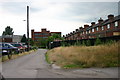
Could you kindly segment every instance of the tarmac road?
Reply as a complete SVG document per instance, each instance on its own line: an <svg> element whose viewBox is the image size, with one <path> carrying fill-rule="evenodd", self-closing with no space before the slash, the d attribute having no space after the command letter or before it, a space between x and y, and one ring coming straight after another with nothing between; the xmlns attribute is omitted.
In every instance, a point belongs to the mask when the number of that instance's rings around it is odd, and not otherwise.
<svg viewBox="0 0 120 80"><path fill-rule="evenodd" d="M48 64L45 60L45 54L47 50L45 49L38 49L37 51L28 55L23 56L16 59L12 60L2 63L2 73L5 78L118 78L118 69L117 67L111 68L93 68L77 69L61 69L60 67L53 64L53 65Z"/></svg>

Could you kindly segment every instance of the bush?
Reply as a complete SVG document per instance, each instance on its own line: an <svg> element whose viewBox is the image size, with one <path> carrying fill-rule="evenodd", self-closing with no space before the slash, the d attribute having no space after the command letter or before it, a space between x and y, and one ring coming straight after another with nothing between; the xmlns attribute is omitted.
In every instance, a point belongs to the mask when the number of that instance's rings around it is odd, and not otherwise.
<svg viewBox="0 0 120 80"><path fill-rule="evenodd" d="M77 40L74 45L76 46L80 46L82 44Z"/></svg>
<svg viewBox="0 0 120 80"><path fill-rule="evenodd" d="M91 46L91 44L90 40L87 40L86 45L87 46Z"/></svg>
<svg viewBox="0 0 120 80"><path fill-rule="evenodd" d="M95 46L96 45L102 44L101 40L98 38L97 38L95 42Z"/></svg>
<svg viewBox="0 0 120 80"><path fill-rule="evenodd" d="M85 46L86 44L84 40L82 42L82 46Z"/></svg>

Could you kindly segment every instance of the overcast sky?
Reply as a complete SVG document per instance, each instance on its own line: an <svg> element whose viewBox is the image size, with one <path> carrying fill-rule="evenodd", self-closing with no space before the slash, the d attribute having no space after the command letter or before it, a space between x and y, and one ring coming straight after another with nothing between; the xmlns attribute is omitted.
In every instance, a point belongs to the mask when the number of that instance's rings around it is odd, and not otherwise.
<svg viewBox="0 0 120 80"><path fill-rule="evenodd" d="M96 0L58 0L0 0L0 35L2 35L2 33L5 29L5 27L9 26L13 28L14 32L14 35L22 35L27 33L26 30L26 21L22 21L25 20L26 20L26 6L28 5L30 8L30 31L31 33L31 29L35 29L35 31L41 31L41 28L46 28L52 32L62 32L62 35L64 35L75 30L76 29L84 25L85 24L89 24L93 21L97 22L97 21L101 16L103 19L107 19L107 15L112 14L114 14L116 17L118 14L118 1L120 0L97 0L97 3ZM31 34L30 32L30 36L31 38Z"/></svg>

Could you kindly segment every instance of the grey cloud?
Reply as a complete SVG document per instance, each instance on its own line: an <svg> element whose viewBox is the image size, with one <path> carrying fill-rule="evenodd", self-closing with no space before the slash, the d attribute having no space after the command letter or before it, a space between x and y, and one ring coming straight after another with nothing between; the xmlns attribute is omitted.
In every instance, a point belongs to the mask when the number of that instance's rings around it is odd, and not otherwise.
<svg viewBox="0 0 120 80"><path fill-rule="evenodd" d="M26 5L25 7L26 3L22 2L2 2L4 3L0 3L2 4L0 5L2 9L8 12L15 14L17 13L18 14L25 13L26 9L25 10Z"/></svg>
<svg viewBox="0 0 120 80"><path fill-rule="evenodd" d="M116 14L118 14L117 7L118 3L116 2L76 2L78 3L74 2L72 3L68 3L71 7L68 9L66 9L66 12L65 12L56 18L67 20L80 21L85 21L90 22L92 20L97 20L95 19L101 17L105 18L107 17L104 17L110 14L118 15ZM82 19L80 18L74 18L74 16L80 16L84 17L87 16L87 17Z"/></svg>
<svg viewBox="0 0 120 80"><path fill-rule="evenodd" d="M4 2L0 4L1 8L4 10L13 14L25 14L26 12L26 6L31 5L31 3L27 2ZM36 12L41 10L41 8L37 8L33 7L30 6L31 13L32 12Z"/></svg>

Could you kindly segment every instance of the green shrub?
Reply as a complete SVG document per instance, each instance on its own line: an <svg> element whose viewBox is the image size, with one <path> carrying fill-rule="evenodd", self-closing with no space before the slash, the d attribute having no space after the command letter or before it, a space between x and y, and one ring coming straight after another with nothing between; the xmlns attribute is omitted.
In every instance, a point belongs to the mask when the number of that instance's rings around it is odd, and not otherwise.
<svg viewBox="0 0 120 80"><path fill-rule="evenodd" d="M98 37L95 42L95 45L99 45L103 43L101 41Z"/></svg>
<svg viewBox="0 0 120 80"><path fill-rule="evenodd" d="M91 44L90 40L87 40L86 42L86 46L91 46Z"/></svg>
<svg viewBox="0 0 120 80"><path fill-rule="evenodd" d="M84 40L82 42L82 46L85 46L86 44Z"/></svg>

